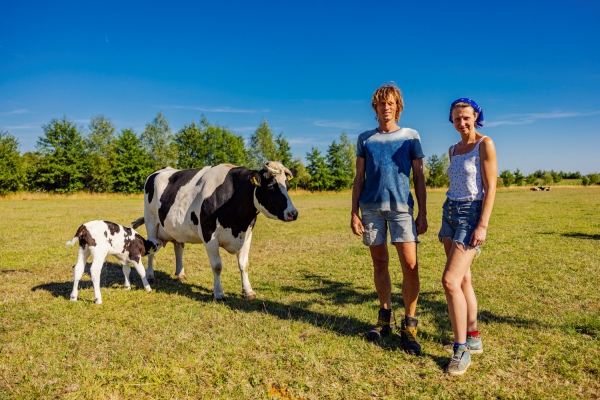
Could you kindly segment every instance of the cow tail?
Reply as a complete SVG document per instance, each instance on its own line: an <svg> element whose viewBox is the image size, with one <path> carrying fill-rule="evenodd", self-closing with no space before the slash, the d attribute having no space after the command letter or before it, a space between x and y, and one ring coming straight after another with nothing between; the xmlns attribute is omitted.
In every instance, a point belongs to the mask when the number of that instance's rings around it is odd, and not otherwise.
<svg viewBox="0 0 600 400"><path fill-rule="evenodd" d="M145 223L144 218L145 217L141 217L131 223L132 224L132 228L135 229L144 224Z"/></svg>
<svg viewBox="0 0 600 400"><path fill-rule="evenodd" d="M68 246L73 246L79 239L76 235L71 241L67 241L66 244Z"/></svg>

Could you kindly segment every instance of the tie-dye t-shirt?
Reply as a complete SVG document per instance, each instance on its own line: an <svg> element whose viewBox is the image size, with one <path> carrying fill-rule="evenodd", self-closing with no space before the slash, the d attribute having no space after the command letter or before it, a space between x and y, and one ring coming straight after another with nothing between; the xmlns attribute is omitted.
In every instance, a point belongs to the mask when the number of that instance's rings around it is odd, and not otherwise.
<svg viewBox="0 0 600 400"><path fill-rule="evenodd" d="M382 133L377 129L364 132L358 136L356 156L365 158L365 186L359 198L359 207L363 210L374 210L407 212L413 208L414 201L410 191L409 177L412 165L412 160L424 157L418 132L409 128L402 128L396 131L388 133Z"/></svg>

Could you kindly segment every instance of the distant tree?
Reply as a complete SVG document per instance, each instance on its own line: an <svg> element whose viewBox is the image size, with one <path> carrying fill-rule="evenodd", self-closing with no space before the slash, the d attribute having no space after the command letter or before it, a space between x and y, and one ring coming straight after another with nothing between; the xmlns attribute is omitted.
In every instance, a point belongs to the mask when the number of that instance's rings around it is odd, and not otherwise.
<svg viewBox="0 0 600 400"><path fill-rule="evenodd" d="M531 174L526 177L526 183L529 185L537 185L538 178L535 174Z"/></svg>
<svg viewBox="0 0 600 400"><path fill-rule="evenodd" d="M553 179L554 184L555 183L558 183L562 181L562 175L558 173L553 170L551 170L550 173Z"/></svg>
<svg viewBox="0 0 600 400"><path fill-rule="evenodd" d="M327 190L331 185L331 177L328 170L326 159L322 155L319 150L312 146L311 152L307 153L307 159L308 163L307 167L308 173L312 176L309 185L309 190L314 191L320 191Z"/></svg>
<svg viewBox="0 0 600 400"><path fill-rule="evenodd" d="M275 146L277 149L277 156L276 160L284 165L289 168L293 168L290 166L293 165L292 154L292 148L287 140L283 137L283 133L280 133L275 139Z"/></svg>
<svg viewBox="0 0 600 400"><path fill-rule="evenodd" d="M250 139L248 154L249 152L248 160L250 168L260 169L269 161L278 161L279 154L278 149L273 137L273 134L266 120L263 120Z"/></svg>
<svg viewBox="0 0 600 400"><path fill-rule="evenodd" d="M541 179L543 178L545 171L540 170L536 170L533 174L536 178Z"/></svg>
<svg viewBox="0 0 600 400"><path fill-rule="evenodd" d="M434 188L443 187L449 187L449 178L447 174L447 170L450 164L450 162L447 154L445 152L440 158L435 154L429 157L426 162L427 178L426 185Z"/></svg>
<svg viewBox="0 0 600 400"><path fill-rule="evenodd" d="M505 170L500 173L500 177L502 181L504 187L510 187L515 181L515 177L512 172L509 171L509 170Z"/></svg>
<svg viewBox="0 0 600 400"><path fill-rule="evenodd" d="M307 169L304 165L300 157L296 157L292 162L292 168L296 168L297 172L296 177L291 181L291 185L296 187L300 187L304 189L309 189L310 185L311 176Z"/></svg>
<svg viewBox="0 0 600 400"><path fill-rule="evenodd" d="M166 166L173 166L177 164L177 148L173 140L173 136L167 119L160 111L153 121L147 124L144 131L140 137L141 144L148 155L152 163L152 169L157 170Z"/></svg>
<svg viewBox="0 0 600 400"><path fill-rule="evenodd" d="M554 182L552 174L549 172L544 172L543 177L542 175L542 179L544 183L544 184L548 185L553 183Z"/></svg>
<svg viewBox="0 0 600 400"><path fill-rule="evenodd" d="M340 144L346 170L351 171L350 175L353 177L356 175L356 144L350 141L346 133L342 132L340 139Z"/></svg>
<svg viewBox="0 0 600 400"><path fill-rule="evenodd" d="M596 173L592 173L587 175L590 181L590 185L595 185L599 183L600 183L600 174Z"/></svg>
<svg viewBox="0 0 600 400"><path fill-rule="evenodd" d="M514 182L516 186L523 186L525 178L522 174L518 168L517 168L515 172L514 173Z"/></svg>
<svg viewBox="0 0 600 400"><path fill-rule="evenodd" d="M85 183L86 189L95 192L112 192L111 181L111 166L114 160L115 154L115 144L117 139L115 135L115 128L111 120L101 115L91 117L88 134L85 138L85 142L90 162L90 169Z"/></svg>
<svg viewBox="0 0 600 400"><path fill-rule="evenodd" d="M335 141L334 140L327 150L326 160L327 164L327 171L330 177L328 181L329 185L327 189L338 191L351 187L353 180L352 170L346 159L347 154L343 146Z"/></svg>
<svg viewBox="0 0 600 400"><path fill-rule="evenodd" d="M211 125L203 115L199 124L193 122L179 130L175 136L174 141L177 146L178 152L178 167L184 169L201 168L205 166L226 163L237 165L244 165L247 163L243 137L235 134L229 130L218 125Z"/></svg>
<svg viewBox="0 0 600 400"><path fill-rule="evenodd" d="M17 139L8 132L4 131L0 131L0 194L5 194L18 191L24 187L25 172L23 162L19 150L19 143Z"/></svg>
<svg viewBox="0 0 600 400"><path fill-rule="evenodd" d="M131 128L122 130L117 139L116 146L116 155L112 166L111 173L112 187L115 192L128 194L133 193L142 193L146 177L155 170L153 162L141 144L141 140Z"/></svg>
<svg viewBox="0 0 600 400"><path fill-rule="evenodd" d="M590 185L590 180L588 176L584 176L580 179L582 179L582 184L583 186L587 186Z"/></svg>
<svg viewBox="0 0 600 400"><path fill-rule="evenodd" d="M37 164L37 168L33 175L33 186L38 190L60 193L74 193L84 188L84 180L90 168L89 160L85 152L85 147L81 131L70 121L64 116L61 120L53 119L47 124L43 126L45 136L38 139L37 144L37 150L41 157Z"/></svg>

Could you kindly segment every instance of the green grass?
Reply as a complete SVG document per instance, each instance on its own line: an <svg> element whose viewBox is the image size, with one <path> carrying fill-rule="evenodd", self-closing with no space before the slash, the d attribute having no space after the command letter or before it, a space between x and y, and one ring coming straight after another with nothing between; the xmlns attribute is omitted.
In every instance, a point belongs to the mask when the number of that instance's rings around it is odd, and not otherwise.
<svg viewBox="0 0 600 400"><path fill-rule="evenodd" d="M293 195L300 216L297 222L285 223L258 217L250 257L250 279L257 294L256 300L243 300L235 257L222 251L225 267L221 279L228 301L220 304L212 300L212 273L202 245L187 245L184 257L188 282L180 283L174 279L174 257L171 244L156 255L156 279L152 293L145 293L135 269L131 274L133 289L125 292L121 270L110 258L102 273L103 305L96 306L88 273L81 282L78 302L69 302L76 249L65 246L81 223L97 218L126 224L143 214L143 202L141 196L14 197L0 201L3 213L0 225L0 394L1 399L62 398L70 399L173 398L240 398L338 399L393 398L597 398L600 388L600 188L563 188L547 192L511 189L499 190L487 241L473 267L473 279L480 306L480 330L484 338L485 354L473 357L473 365L463 377L451 377L443 372L449 357L441 348L452 336L441 280L444 263L443 248L437 240L444 191L436 190L428 193L429 230L419 247L421 290L418 309L423 357L410 357L402 352L398 336L376 344L365 341L363 335L376 320L377 306L368 251L349 229L350 195ZM401 273L396 257L392 257L392 275L397 314L401 314Z"/></svg>

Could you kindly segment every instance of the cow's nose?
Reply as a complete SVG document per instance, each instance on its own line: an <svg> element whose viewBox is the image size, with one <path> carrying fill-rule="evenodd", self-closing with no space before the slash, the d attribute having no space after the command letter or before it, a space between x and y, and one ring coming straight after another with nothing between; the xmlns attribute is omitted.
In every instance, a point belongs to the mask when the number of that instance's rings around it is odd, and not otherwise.
<svg viewBox="0 0 600 400"><path fill-rule="evenodd" d="M298 214L297 210L295 210L287 212L286 217L286 221L293 221L297 219Z"/></svg>

